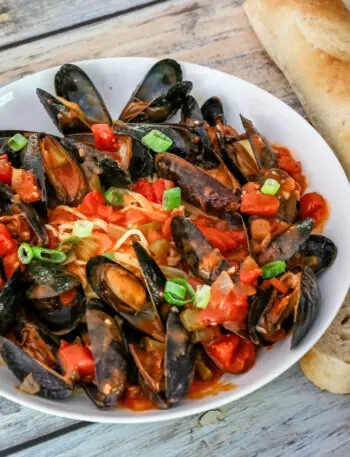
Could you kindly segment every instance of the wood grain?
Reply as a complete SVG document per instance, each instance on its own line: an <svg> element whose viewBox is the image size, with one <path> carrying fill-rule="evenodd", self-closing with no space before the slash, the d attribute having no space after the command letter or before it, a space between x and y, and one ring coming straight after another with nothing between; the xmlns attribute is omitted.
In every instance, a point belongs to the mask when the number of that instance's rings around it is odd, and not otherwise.
<svg viewBox="0 0 350 457"><path fill-rule="evenodd" d="M91 0L36 0L32 1L24 0L0 0L0 49L5 46L12 46L17 43L42 35L54 33L63 28L67 28L96 20L100 20L104 17L117 14L129 9L133 9L138 6L146 5L154 2L154 0L105 0L101 1Z"/></svg>
<svg viewBox="0 0 350 457"><path fill-rule="evenodd" d="M224 457L279 457L283 456L304 457L347 457L350 444L350 413L347 396L337 396L319 391L301 375L298 367L294 366L279 379L251 395L219 410L180 420L162 423L122 426L103 424L95 424L15 454L18 457L47 457L54 452L55 457L95 457L99 456L158 457L162 456L173 457L191 457L195 456L206 457L217 455Z"/></svg>

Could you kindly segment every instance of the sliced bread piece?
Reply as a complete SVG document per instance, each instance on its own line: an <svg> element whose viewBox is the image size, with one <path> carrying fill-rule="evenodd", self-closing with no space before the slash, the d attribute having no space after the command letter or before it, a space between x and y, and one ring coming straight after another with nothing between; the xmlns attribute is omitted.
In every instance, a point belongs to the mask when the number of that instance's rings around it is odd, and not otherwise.
<svg viewBox="0 0 350 457"><path fill-rule="evenodd" d="M314 347L301 359L300 366L306 377L321 389L324 389L334 393L350 393L350 292L349 292L339 312L329 328Z"/></svg>

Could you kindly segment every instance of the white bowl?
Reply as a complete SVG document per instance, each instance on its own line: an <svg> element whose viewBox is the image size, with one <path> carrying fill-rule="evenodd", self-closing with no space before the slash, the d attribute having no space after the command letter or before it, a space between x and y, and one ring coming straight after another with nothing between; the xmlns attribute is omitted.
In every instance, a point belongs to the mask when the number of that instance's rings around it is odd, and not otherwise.
<svg viewBox="0 0 350 457"><path fill-rule="evenodd" d="M132 423L158 421L178 418L216 408L251 393L276 378L302 357L318 340L332 321L341 305L349 288L350 268L350 190L347 178L331 149L307 121L280 100L251 84L225 73L193 64L183 63L184 79L194 81L193 94L201 103L211 96L219 96L223 101L228 122L241 131L239 112L252 120L271 141L290 147L296 158L302 161L304 171L310 184L309 190L321 192L330 203L331 215L324 234L331 238L338 247L338 256L332 268L323 275L319 281L322 297L321 310L310 332L296 350L290 350L290 339L276 344L272 350L260 353L253 369L246 374L238 376L226 375L227 379L238 385L236 389L199 400L187 400L167 411L155 410L138 413L129 410L115 409L100 411L81 393L74 394L69 400L58 402L24 394L15 389L18 382L6 367L0 367L0 394L11 400L44 412L79 420L116 423ZM39 87L54 93L54 75L58 68L53 68L25 78L0 89L0 129L21 129L45 131L49 133L58 133L36 97L35 89ZM155 60L143 58L112 58L108 59L85 61L78 64L87 72L101 93L113 117L117 118L134 88Z"/></svg>

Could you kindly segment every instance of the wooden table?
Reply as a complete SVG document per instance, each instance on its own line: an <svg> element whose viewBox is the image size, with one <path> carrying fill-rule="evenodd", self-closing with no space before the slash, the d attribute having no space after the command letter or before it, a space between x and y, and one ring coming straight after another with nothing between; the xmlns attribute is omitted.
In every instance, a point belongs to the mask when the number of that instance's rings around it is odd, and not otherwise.
<svg viewBox="0 0 350 457"><path fill-rule="evenodd" d="M55 0L0 0L0 58L1 64L0 85L52 66L76 60L112 56L134 56L171 57L214 67L250 81L276 95L302 114L302 109L295 95L282 75L264 51L255 36L241 7L241 0ZM219 410L173 422L125 426L86 423L45 415L20 406L4 399L0 399L0 456L33 457L72 456L97 457L118 455L132 457L186 456L257 457L279 457L283 456L304 457L344 457L350 454L350 411L348 397L321 392L304 378L297 364L275 381L251 395Z"/></svg>

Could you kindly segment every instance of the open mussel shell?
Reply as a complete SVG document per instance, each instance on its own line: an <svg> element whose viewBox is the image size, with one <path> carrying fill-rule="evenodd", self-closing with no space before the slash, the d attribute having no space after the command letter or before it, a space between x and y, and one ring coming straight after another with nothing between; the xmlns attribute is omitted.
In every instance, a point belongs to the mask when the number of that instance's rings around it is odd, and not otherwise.
<svg viewBox="0 0 350 457"><path fill-rule="evenodd" d="M192 83L182 81L182 72L181 67L175 60L169 59L162 59L151 67L143 79L136 88L126 106L123 110L120 119L129 122L163 122L174 114L181 106L183 100L192 88Z"/></svg>
<svg viewBox="0 0 350 457"><path fill-rule="evenodd" d="M37 390L38 395L53 400L63 400L68 398L72 392L72 385L65 380L62 376L50 368L32 358L28 353L24 351L11 341L3 337L0 337L0 356L13 374L23 383L30 376L32 385L33 383Z"/></svg>
<svg viewBox="0 0 350 457"><path fill-rule="evenodd" d="M218 97L211 97L205 101L201 108L201 112L204 119L209 125L214 127L218 122L225 124L226 123L225 118L223 106L221 99Z"/></svg>
<svg viewBox="0 0 350 457"><path fill-rule="evenodd" d="M0 292L0 335L6 335L11 329L15 323L16 319L17 312L23 300L23 289L21 268L17 266L17 268L12 275L7 281L5 285Z"/></svg>
<svg viewBox="0 0 350 457"><path fill-rule="evenodd" d="M97 300L93 299L88 302L86 313L86 322L91 343L89 347L93 355L95 368L95 379L94 384L97 388L95 392L87 385L89 397L93 399L95 404L100 407L107 407L115 405L118 399L125 391L128 375L127 356L126 343L121 329L113 318L107 311L103 304Z"/></svg>
<svg viewBox="0 0 350 457"><path fill-rule="evenodd" d="M248 119L241 115L240 115L243 126L247 134L250 144L255 156L256 161L260 169L269 169L278 167L278 163L276 154L274 150L267 139L262 135L258 131L252 122Z"/></svg>
<svg viewBox="0 0 350 457"><path fill-rule="evenodd" d="M0 183L0 211L2 215L22 214L32 230L36 236L38 245L46 245L49 239L47 231L44 224L42 224L36 211L32 205L22 202L19 197L12 188L6 185L7 184Z"/></svg>
<svg viewBox="0 0 350 457"><path fill-rule="evenodd" d="M310 217L301 221L297 222L284 232L273 240L271 242L261 253L256 256L256 260L259 265L263 265L278 260L282 260L287 261L293 257L310 236L314 226L314 221Z"/></svg>
<svg viewBox="0 0 350 457"><path fill-rule="evenodd" d="M54 191L58 203L65 205L76 205L80 203L87 192L87 184L84 176L74 156L63 146L59 140L50 135L42 135L40 139L40 151L45 172L47 178Z"/></svg>
<svg viewBox="0 0 350 457"><path fill-rule="evenodd" d="M84 113L76 106L65 100L57 98L44 90L39 88L37 88L36 92L39 99L45 109L55 125L62 134L66 135L71 133L90 132L90 127Z"/></svg>
<svg viewBox="0 0 350 457"><path fill-rule="evenodd" d="M0 130L0 156L7 154L8 159L14 167L19 168L21 167L21 151L14 151L8 144L8 140L18 133L27 138L27 139L36 132L17 130Z"/></svg>
<svg viewBox="0 0 350 457"><path fill-rule="evenodd" d="M328 238L324 236L320 235L311 235L304 244L300 247L300 251L297 255L297 263L310 267L314 271L317 276L329 268L333 263L337 255L337 248L333 242Z"/></svg>
<svg viewBox="0 0 350 457"><path fill-rule="evenodd" d="M238 210L240 203L241 193L239 189L232 190L222 184L199 168L173 154L166 153L164 154L157 154L155 161L155 167L160 177L174 181L176 186L180 187L183 199L209 213L219 215L230 211L234 212Z"/></svg>
<svg viewBox="0 0 350 457"><path fill-rule="evenodd" d="M97 256L90 259L87 264L86 269L87 278L90 285L98 297L113 308L116 312L132 326L160 341L164 341L164 330L156 308L141 281L132 273L121 265L110 260L103 256Z"/></svg>
<svg viewBox="0 0 350 457"><path fill-rule="evenodd" d="M219 277L222 271L228 270L230 266L221 254L219 250L213 247L211 244L194 224L188 219L182 216L173 216L171 224L171 229L172 237L175 243L177 251L180 253L181 257L188 265L194 275L207 283L211 284Z"/></svg>
<svg viewBox="0 0 350 457"><path fill-rule="evenodd" d="M27 267L26 274L26 280L29 286L26 292L27 299L31 305L33 312L37 317L40 323L46 327L51 332L58 335L63 335L72 331L81 321L85 314L86 303L85 294L78 278L74 275L66 270L63 266L41 262L34 261ZM62 297L62 293L67 295Z"/></svg>
<svg viewBox="0 0 350 457"><path fill-rule="evenodd" d="M62 97L68 101L76 103L84 113L90 125L98 123L107 124L111 125L111 118L100 94L87 74L79 67L73 64L64 64L55 75L55 88L57 95Z"/></svg>

